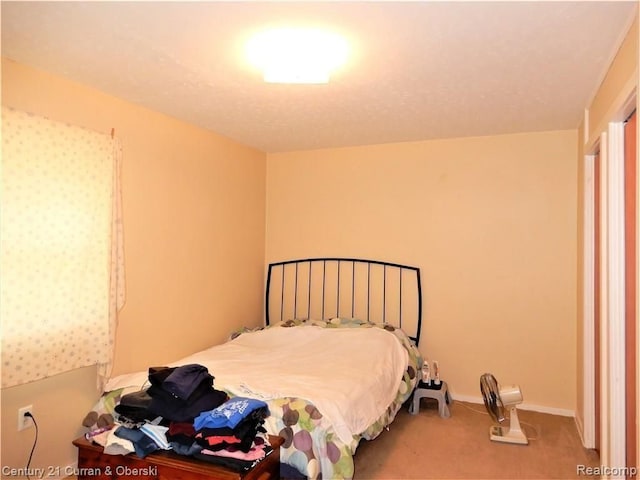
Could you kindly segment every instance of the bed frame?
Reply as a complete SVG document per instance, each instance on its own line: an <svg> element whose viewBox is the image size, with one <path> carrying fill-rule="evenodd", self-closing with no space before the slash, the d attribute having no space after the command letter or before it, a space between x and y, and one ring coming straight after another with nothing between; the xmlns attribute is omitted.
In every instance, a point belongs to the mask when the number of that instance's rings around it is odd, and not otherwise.
<svg viewBox="0 0 640 480"><path fill-rule="evenodd" d="M402 329L417 345L420 339L422 316L422 298L420 269L417 267L375 260L330 257L290 260L272 263L268 267L266 290L266 324L292 319L311 319L326 320L337 317L356 318L378 324L390 325Z"/></svg>

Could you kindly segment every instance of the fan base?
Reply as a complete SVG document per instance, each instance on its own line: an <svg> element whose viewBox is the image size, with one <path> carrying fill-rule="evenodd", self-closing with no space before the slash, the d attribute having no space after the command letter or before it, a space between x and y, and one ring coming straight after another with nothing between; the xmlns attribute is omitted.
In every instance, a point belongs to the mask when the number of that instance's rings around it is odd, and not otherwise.
<svg viewBox="0 0 640 480"><path fill-rule="evenodd" d="M490 426L490 439L497 442L517 444L528 445L528 439L521 430L514 431L510 429L499 426Z"/></svg>

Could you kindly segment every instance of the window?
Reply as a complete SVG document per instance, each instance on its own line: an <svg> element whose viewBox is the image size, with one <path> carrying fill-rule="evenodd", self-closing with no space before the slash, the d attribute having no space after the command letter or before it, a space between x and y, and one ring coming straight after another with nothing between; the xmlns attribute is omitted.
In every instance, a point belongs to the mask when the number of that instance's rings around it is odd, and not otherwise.
<svg viewBox="0 0 640 480"><path fill-rule="evenodd" d="M0 266L2 273L0 288L0 307L2 350L2 388L18 385L89 365L99 365L101 375L108 375L112 361L117 309L122 306L124 299L122 236L118 182L120 157L120 143L109 136L2 107L2 211L0 227Z"/></svg>

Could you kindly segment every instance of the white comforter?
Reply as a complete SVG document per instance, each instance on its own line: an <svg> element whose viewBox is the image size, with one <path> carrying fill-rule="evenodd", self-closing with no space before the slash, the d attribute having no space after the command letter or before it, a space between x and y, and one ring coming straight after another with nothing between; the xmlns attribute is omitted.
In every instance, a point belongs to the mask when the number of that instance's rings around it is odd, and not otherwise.
<svg viewBox="0 0 640 480"><path fill-rule="evenodd" d="M378 419L395 398L404 372L408 364L408 354L393 334L378 328L324 328L309 326L301 328L273 328L243 334L231 341L205 350L170 364L176 366L194 363L204 365L215 378L214 386L238 395L266 399L289 397L298 397L313 403L332 424L336 433L344 443L350 444L354 435L361 433ZM123 387L144 385L147 375L147 371L115 377L107 383L106 391Z"/></svg>

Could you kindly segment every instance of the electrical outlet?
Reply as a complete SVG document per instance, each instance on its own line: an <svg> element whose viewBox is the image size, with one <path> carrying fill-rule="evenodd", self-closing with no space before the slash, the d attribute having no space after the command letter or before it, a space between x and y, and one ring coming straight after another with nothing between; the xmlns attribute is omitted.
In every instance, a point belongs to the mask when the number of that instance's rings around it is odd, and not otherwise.
<svg viewBox="0 0 640 480"><path fill-rule="evenodd" d="M33 421L31 417L24 415L27 413L33 414L33 405L29 405L23 407L18 410L18 431L20 431L33 426Z"/></svg>

